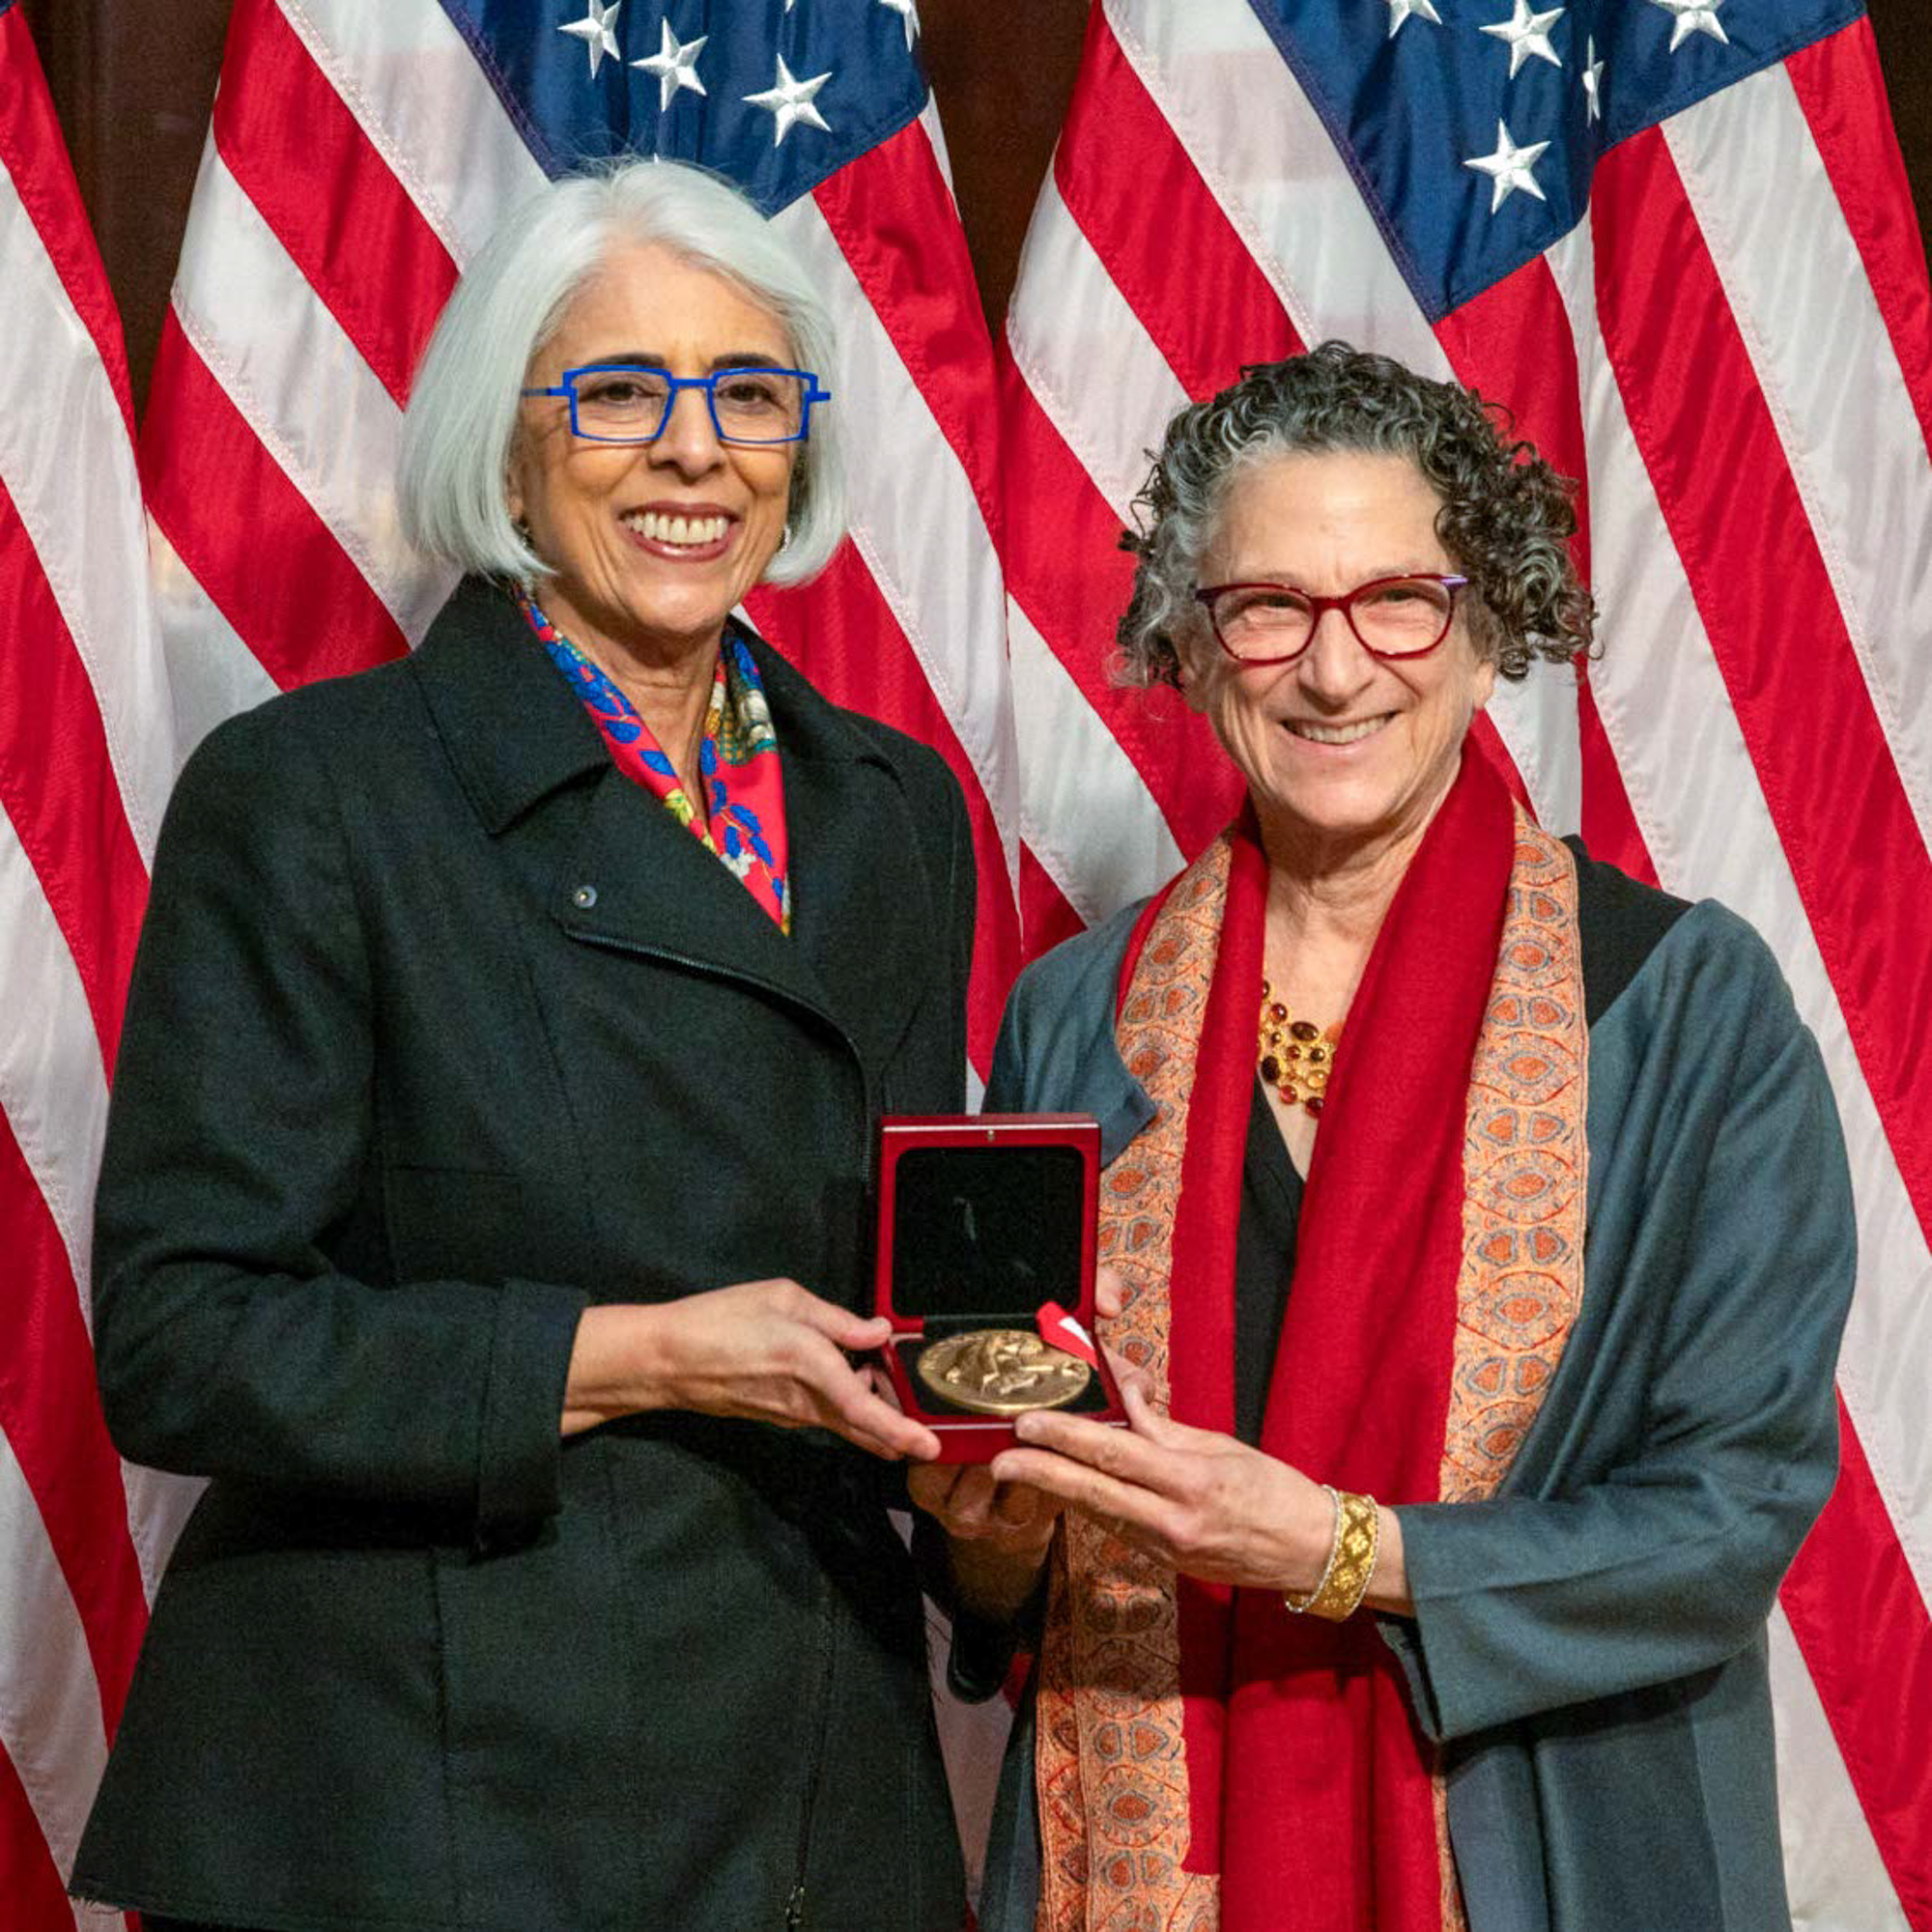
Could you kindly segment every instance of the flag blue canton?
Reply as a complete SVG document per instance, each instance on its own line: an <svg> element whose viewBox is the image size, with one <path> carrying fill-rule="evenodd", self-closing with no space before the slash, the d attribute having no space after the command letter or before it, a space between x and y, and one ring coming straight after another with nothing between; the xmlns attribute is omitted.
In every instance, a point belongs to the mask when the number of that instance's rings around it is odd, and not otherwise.
<svg viewBox="0 0 1932 1932"><path fill-rule="evenodd" d="M908 29L908 10L879 0L440 0L445 12L468 41L541 166L554 177L610 157L640 154L699 163L734 181L769 215L915 119L925 101L928 87ZM779 110L747 99L781 87L779 62L800 87L824 77L791 126ZM684 48L691 81L665 80L665 49Z"/></svg>
<svg viewBox="0 0 1932 1932"><path fill-rule="evenodd" d="M1863 0L1256 0L1254 9L1335 138L1418 302L1432 323L1497 282L1569 233L1585 213L1595 165L1607 149L1859 18ZM1548 144L1522 164L1535 189L1520 184L1497 196L1496 169L1508 172L1510 149L1523 151ZM1519 42L1485 29L1514 25ZM1541 52L1526 27L1540 22Z"/></svg>

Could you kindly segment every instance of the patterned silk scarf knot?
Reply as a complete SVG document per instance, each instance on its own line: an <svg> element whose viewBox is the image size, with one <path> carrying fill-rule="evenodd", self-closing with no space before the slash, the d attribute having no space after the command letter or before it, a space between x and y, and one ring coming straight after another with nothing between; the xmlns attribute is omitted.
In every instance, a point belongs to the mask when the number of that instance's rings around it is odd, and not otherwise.
<svg viewBox="0 0 1932 1932"><path fill-rule="evenodd" d="M792 909L781 759L761 679L747 644L727 630L723 641L704 723L698 762L707 810L700 816L668 757L618 685L561 635L531 597L519 604L554 666L582 704L619 769L652 795L736 876L781 930L789 934Z"/></svg>

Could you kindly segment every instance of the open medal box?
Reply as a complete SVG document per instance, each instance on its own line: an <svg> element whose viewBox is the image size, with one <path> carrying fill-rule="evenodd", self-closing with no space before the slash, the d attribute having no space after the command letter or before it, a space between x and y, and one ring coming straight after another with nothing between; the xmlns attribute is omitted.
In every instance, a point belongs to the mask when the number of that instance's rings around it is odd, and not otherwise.
<svg viewBox="0 0 1932 1932"><path fill-rule="evenodd" d="M943 1463L983 1463L1013 1442L1012 1420L1025 1409L1044 1406L1115 1424L1123 1420L1119 1394L1094 1338L1099 1128L1092 1117L1072 1115L888 1117L881 1125L874 1306L894 1323L883 1356L901 1407L940 1435Z"/></svg>

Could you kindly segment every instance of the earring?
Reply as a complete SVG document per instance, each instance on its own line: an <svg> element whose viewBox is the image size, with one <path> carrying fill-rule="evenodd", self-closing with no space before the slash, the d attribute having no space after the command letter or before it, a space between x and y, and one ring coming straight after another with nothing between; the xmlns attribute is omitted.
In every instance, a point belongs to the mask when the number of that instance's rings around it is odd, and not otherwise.
<svg viewBox="0 0 1932 1932"><path fill-rule="evenodd" d="M782 552L789 548L793 541L795 532L793 525L788 519L783 527L778 551Z"/></svg>

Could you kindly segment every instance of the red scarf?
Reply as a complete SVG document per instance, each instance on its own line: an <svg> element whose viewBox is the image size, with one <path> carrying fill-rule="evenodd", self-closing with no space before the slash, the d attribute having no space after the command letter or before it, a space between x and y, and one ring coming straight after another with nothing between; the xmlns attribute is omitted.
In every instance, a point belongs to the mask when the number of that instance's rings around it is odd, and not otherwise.
<svg viewBox="0 0 1932 1932"><path fill-rule="evenodd" d="M1505 1359L1510 1395L1548 1378L1581 1291L1583 1020L1569 854L1515 813L1505 788L1479 755L1469 754L1392 901L1350 1010L1317 1140L1261 1447L1316 1478L1396 1504L1489 1492L1528 1423L1520 1401L1500 1432L1485 1368ZM1057 1932L1103 1924L1124 1891L1152 1915L1133 1923L1242 1932L1437 1932L1460 1921L1431 1752L1413 1725L1403 1672L1367 1611L1339 1626L1288 1613L1278 1595L1178 1581L1085 1523L1071 1523L1042 1662L1040 1791L1047 1861L1040 1924ZM1231 1433L1234 1407L1234 1260L1262 971L1267 865L1251 824L1236 827L1151 906L1128 945L1119 1032L1128 1065L1156 1099L1157 1122L1110 1173L1102 1245L1128 1277L1133 1299L1114 1340L1166 1383L1177 1419ZM1558 1329L1497 1335L1483 1311L1512 1264L1495 1233L1533 1221L1557 1232L1540 1279ZM1537 1201L1510 1198L1518 1180L1498 1169L1528 1147ZM1112 1857L1122 1804L1141 1818L1140 1850ZM1129 1740L1125 1760L1108 1760L1107 1738Z"/></svg>

